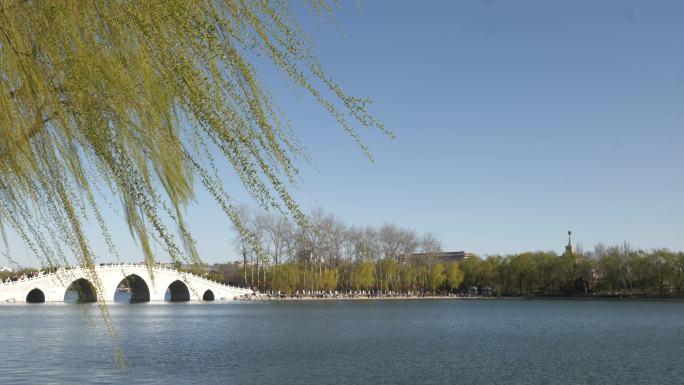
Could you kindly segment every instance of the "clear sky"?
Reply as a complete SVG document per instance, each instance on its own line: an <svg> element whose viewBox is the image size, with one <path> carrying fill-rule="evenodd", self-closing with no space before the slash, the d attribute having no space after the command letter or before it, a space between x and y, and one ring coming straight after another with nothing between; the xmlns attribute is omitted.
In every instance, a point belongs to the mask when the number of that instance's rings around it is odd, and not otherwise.
<svg viewBox="0 0 684 385"><path fill-rule="evenodd" d="M613 243L630 242L634 247L684 249L684 5L682 1L525 1L366 1L358 8L350 0L337 14L338 26L322 21L305 24L315 41L318 57L329 74L349 93L375 99L371 111L398 135L394 142L373 131L361 132L377 161L371 164L348 137L317 104L273 80L274 90L315 164L303 167L304 184L294 193L305 209L320 206L351 224L374 225L390 222L422 232L434 232L448 250L466 250L481 254L508 253L540 249L561 251L570 228L587 250L598 242ZM201 194L190 210L190 221L205 261L214 262L236 259L229 224L209 198ZM113 229L123 259L139 260L139 251L127 238L127 229L122 225ZM22 246L14 247L17 260L32 262ZM239 188L233 189L237 197L249 202ZM229 175L225 176L229 187L238 182Z"/></svg>

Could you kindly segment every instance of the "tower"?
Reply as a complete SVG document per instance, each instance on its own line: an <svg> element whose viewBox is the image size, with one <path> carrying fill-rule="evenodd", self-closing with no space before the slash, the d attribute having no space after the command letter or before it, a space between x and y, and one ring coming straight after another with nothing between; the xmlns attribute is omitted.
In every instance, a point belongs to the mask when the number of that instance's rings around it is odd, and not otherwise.
<svg viewBox="0 0 684 385"><path fill-rule="evenodd" d="M571 241L571 237L572 233L569 229L568 234L568 243L565 247L565 254L570 255L574 254L573 253L573 249Z"/></svg>

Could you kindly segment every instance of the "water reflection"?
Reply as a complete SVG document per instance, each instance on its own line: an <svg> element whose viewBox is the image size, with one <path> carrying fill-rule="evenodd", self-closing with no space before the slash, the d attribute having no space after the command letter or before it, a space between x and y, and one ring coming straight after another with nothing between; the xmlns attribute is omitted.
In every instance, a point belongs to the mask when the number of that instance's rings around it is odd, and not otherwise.
<svg viewBox="0 0 684 385"><path fill-rule="evenodd" d="M19 305L0 305L0 327L5 354L0 362L1 383L36 383L36 376L53 383L236 383L243 384L434 383L505 384L590 383L613 384L636 383L679 383L684 374L680 359L684 354L684 302L550 301L417 301L352 301L265 303L198 303L150 302L142 306L115 304L108 307L129 366L122 372L115 368L111 338L102 322L97 304L77 306L47 303L41 306Z"/></svg>

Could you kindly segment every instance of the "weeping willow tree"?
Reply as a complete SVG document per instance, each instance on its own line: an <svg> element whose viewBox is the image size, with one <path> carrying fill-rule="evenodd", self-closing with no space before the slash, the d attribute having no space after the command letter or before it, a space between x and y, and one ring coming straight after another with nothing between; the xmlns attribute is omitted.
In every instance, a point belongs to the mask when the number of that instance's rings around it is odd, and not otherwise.
<svg viewBox="0 0 684 385"><path fill-rule="evenodd" d="M358 127L369 126L391 135L367 110L368 100L350 96L324 72L312 53L312 44L288 1L199 0L127 1L122 0L46 1L7 0L0 2L0 223L6 244L5 226L9 226L45 265L60 266L68 263L67 254L91 271L96 285L95 263L87 223L96 223L112 255L117 253L99 204L108 197L120 202L120 210L149 267L154 261L153 242L158 242L173 262L196 262L200 259L190 230L183 219L186 207L193 200L196 185L205 188L237 228L243 229L234 202L218 171L221 162L228 162L252 197L262 206L286 212L299 221L305 220L290 192L299 177L298 162L308 158L297 137L263 83L258 68L276 68L292 83L312 96L370 157L357 132ZM311 0L304 4L312 14L327 16L336 5L323 0Z"/></svg>

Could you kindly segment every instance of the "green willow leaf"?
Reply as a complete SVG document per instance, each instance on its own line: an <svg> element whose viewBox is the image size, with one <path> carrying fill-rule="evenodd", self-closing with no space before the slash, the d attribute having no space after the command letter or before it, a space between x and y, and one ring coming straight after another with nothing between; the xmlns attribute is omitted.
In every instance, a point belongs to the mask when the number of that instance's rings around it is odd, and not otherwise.
<svg viewBox="0 0 684 385"><path fill-rule="evenodd" d="M308 157L259 76L258 67L267 62L320 103L371 158L354 127L368 126L392 136L366 109L369 100L348 95L326 75L312 53L311 40L303 31L288 1L198 0L104 1L37 1L7 0L0 2L0 222L13 228L30 250L49 266L68 264L65 246L81 266L94 267L94 257L85 232L88 220L94 216L111 255L117 254L97 202L114 195L121 203L121 211L149 266L154 262L153 244L159 243L174 262L198 263L199 259L195 243L183 217L184 208L194 199L194 177L208 190L232 222L240 222L231 199L217 175L217 162L228 161L252 197L265 207L289 213L300 223L306 220L289 191L300 175L296 163ZM326 1L312 0L306 4L316 15L329 15L336 6ZM212 158L212 150L226 159Z"/></svg>

